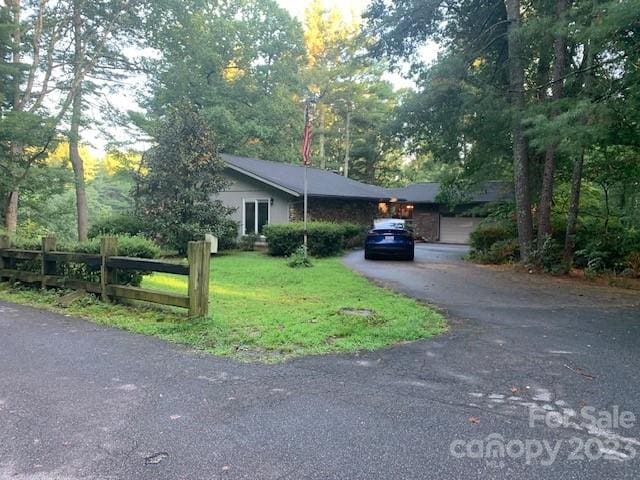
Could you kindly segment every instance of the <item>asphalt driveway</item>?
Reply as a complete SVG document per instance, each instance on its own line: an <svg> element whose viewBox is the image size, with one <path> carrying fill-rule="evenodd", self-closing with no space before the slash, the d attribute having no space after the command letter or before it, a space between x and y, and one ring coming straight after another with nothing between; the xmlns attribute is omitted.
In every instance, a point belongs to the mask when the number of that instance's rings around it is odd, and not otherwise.
<svg viewBox="0 0 640 480"><path fill-rule="evenodd" d="M441 337L365 354L310 357L274 366L248 365L204 355L154 339L10 304L0 303L0 479L378 479L639 478L640 462L632 453L640 448L640 300L637 294L507 273L463 263L459 247L418 247L415 263L363 261L361 251L348 255L344 262L368 276L444 309L452 319L450 332ZM638 420L610 426L587 419L578 413L582 407L593 407L593 413L633 412ZM565 426L553 429L537 417L530 427L529 416L531 410L564 414ZM486 458L486 439L496 440L500 434L506 455ZM551 450L534 455L537 445Z"/></svg>

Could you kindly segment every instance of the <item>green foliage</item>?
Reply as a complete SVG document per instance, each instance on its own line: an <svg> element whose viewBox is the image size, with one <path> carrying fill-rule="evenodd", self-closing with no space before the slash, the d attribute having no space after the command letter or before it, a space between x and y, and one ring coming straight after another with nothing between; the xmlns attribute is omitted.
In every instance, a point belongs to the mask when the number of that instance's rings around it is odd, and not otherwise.
<svg viewBox="0 0 640 480"><path fill-rule="evenodd" d="M46 160L49 151L55 144L55 131L51 120L41 115L26 112L4 111L0 106L0 173L0 197L3 198L9 191L18 191L24 187L26 191L36 191L54 193L59 186L59 182L49 182Z"/></svg>
<svg viewBox="0 0 640 480"><path fill-rule="evenodd" d="M511 263L516 262L519 258L519 246L517 240L513 239L501 240L492 244L487 253L483 254L477 253L477 260L484 263L496 264Z"/></svg>
<svg viewBox="0 0 640 480"><path fill-rule="evenodd" d="M120 213L101 218L92 224L88 232L89 238L93 238L106 235L139 235L145 231L144 220L132 213Z"/></svg>
<svg viewBox="0 0 640 480"><path fill-rule="evenodd" d="M473 0L445 2L372 0L365 15L367 32L374 39L368 50L376 57L410 65L418 90L406 95L398 108L395 133L417 157L406 173L419 180L419 173L460 186L485 180L516 178L517 184L531 190L519 199L522 244L529 244L528 234L537 227L529 222L530 204L544 220L539 245L550 232L556 242L566 242L567 254L573 249L574 218L598 217L603 221L598 233L582 233L593 240L577 242L585 252L576 259L585 266L591 257L593 268L617 269L623 260L607 239L599 239L617 219L628 228L640 228L640 147L637 127L640 123L640 51L637 40L640 12L639 1L514 2ZM583 194L594 200L591 205L569 199L574 171L583 178ZM424 62L421 49L432 41L441 47L435 61ZM526 128L527 145L514 145L513 120ZM507 16L507 7L523 12L517 29ZM558 222L549 233L546 213L552 204ZM551 201L554 190L566 192L562 201ZM547 180L543 181L543 166L547 158ZM521 53L514 43L524 46Z"/></svg>
<svg viewBox="0 0 640 480"><path fill-rule="evenodd" d="M117 235L118 241L118 255L137 258L158 258L160 255L160 247L152 241L144 237L139 236Z"/></svg>
<svg viewBox="0 0 640 480"><path fill-rule="evenodd" d="M470 240L471 251L468 258L481 263L497 264L510 263L519 260L519 249L516 231L516 226L505 209L498 208L493 215L485 220L471 233Z"/></svg>
<svg viewBox="0 0 640 480"><path fill-rule="evenodd" d="M640 278L640 250L628 254L626 261L627 268L626 272L631 276L635 278Z"/></svg>
<svg viewBox="0 0 640 480"><path fill-rule="evenodd" d="M118 239L118 255L136 258L159 258L161 249L153 242L146 238L138 236L116 235ZM94 282L100 282L100 267L96 266L91 267L80 263L64 262L59 265L58 275L73 279ZM57 242L56 251L79 253L100 254L100 238L95 238L85 242ZM12 244L18 249L39 250L43 247L41 237L33 232L26 236L12 236ZM116 278L118 283L136 286L140 285L145 272L127 271L117 271ZM38 272L40 271L40 261L32 262L23 262L19 268L24 270Z"/></svg>
<svg viewBox="0 0 640 480"><path fill-rule="evenodd" d="M327 222L309 222L307 227L308 239L308 254L319 257L325 257L337 255L346 247L348 242L362 231L362 227L351 224L343 224ZM268 245L269 253L274 256L290 256L303 244L304 236L304 223L300 222L285 224L272 224L265 226L264 232Z"/></svg>
<svg viewBox="0 0 640 480"><path fill-rule="evenodd" d="M32 222L48 232L54 232L59 241L73 241L77 238L76 222L75 193L73 189L72 172L66 162L58 166L50 165L33 174L28 185L22 188L19 212L20 223ZM127 214L133 210L133 202L131 198L131 192L133 185L132 174L128 171L118 171L111 175L99 164L96 177L87 181L86 192L91 225L105 221L109 218ZM118 233L136 234L142 232L129 229ZM90 228L90 237L98 235L96 228ZM37 185L48 183L48 188L42 188Z"/></svg>
<svg viewBox="0 0 640 480"><path fill-rule="evenodd" d="M225 164L218 155L213 135L204 118L191 103L185 102L170 110L155 132L156 145L145 154L143 161L145 172L138 175L135 195L139 212L144 217L150 231L163 245L184 254L189 241L200 239L207 233L215 233L228 227L227 216L231 211L218 200L211 200L211 196L221 191L227 183L222 174Z"/></svg>
<svg viewBox="0 0 640 480"><path fill-rule="evenodd" d="M288 265L292 268L309 268L313 266L308 254L307 249L302 244L288 259Z"/></svg>
<svg viewBox="0 0 640 480"><path fill-rule="evenodd" d="M603 231L602 226L595 226L590 222L591 231L582 228L578 236L575 264L579 267L585 268L591 273L598 273L606 271L623 272L628 266L628 258L635 252L640 251L640 230L633 228L625 228L621 226L609 227L608 231Z"/></svg>
<svg viewBox="0 0 640 480"><path fill-rule="evenodd" d="M303 36L300 24L273 0L226 0L222 2L188 0L168 2L159 2L151 8L147 32L149 45L163 54L160 60L147 62L153 73L152 94L147 100L148 113L158 117L188 98L199 107L217 141L220 151L242 155L284 161L298 161L299 149L297 139L302 135L303 113L298 100L302 87L298 72L304 61Z"/></svg>
<svg viewBox="0 0 640 480"><path fill-rule="evenodd" d="M541 248L532 251L531 258L533 266L541 268L545 273L560 274L566 274L569 268L563 258L563 249L562 244L551 236L547 236Z"/></svg>
<svg viewBox="0 0 640 480"><path fill-rule="evenodd" d="M239 246L240 250L245 251L255 251L255 244L258 240L259 236L255 234L250 234L248 235L243 235L240 239L238 246Z"/></svg>
<svg viewBox="0 0 640 480"><path fill-rule="evenodd" d="M227 218L220 221L212 227L209 233L211 233L218 238L218 249L221 251L234 250L237 246L238 223L228 218Z"/></svg>
<svg viewBox="0 0 640 480"><path fill-rule="evenodd" d="M481 223L470 235L470 244L473 251L480 253L487 253L496 242L507 241L511 240L515 238L514 225L505 221L500 221L488 220Z"/></svg>

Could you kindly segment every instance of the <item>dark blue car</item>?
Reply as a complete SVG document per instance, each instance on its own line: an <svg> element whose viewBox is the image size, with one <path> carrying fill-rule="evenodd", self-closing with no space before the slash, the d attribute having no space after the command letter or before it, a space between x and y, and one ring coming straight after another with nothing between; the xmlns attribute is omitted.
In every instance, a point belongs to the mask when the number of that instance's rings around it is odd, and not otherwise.
<svg viewBox="0 0 640 480"><path fill-rule="evenodd" d="M405 220L399 219L379 219L374 221L373 227L368 233L365 242L365 259L390 258L395 258L412 261L414 258L414 237Z"/></svg>

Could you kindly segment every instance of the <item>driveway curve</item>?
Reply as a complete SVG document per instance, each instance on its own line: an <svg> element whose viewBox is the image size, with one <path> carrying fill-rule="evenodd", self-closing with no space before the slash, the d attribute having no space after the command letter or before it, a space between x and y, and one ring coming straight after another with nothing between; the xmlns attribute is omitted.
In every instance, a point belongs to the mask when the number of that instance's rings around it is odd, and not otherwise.
<svg viewBox="0 0 640 480"><path fill-rule="evenodd" d="M544 476L548 478L596 478L597 467L620 468L620 473L607 473L606 478L640 477L640 467L634 449L639 451L640 391L640 295L635 292L580 283L570 280L515 272L510 269L475 265L461 259L467 252L466 247L449 245L418 245L414 262L382 261L365 261L361 252L352 252L344 258L346 264L378 283L438 307L450 318L450 332L434 342L418 342L396 353L396 361L408 362L427 357L422 380L437 384L447 384L446 391L462 402L477 408L477 417L503 418L509 428L483 431L503 435L518 424L516 439L542 439L546 435L555 435L577 448L580 441L598 445L608 437L614 447L623 444L615 435L631 438L624 448L603 460L595 453L587 471L580 471L584 464L561 453ZM631 427L606 432L597 432L583 419L582 407L592 408L600 416L619 410L631 412L637 420ZM562 413L578 413L570 418L569 427L556 429L529 427L529 416L534 406ZM489 478L502 478L500 469ZM518 465L513 459L504 465Z"/></svg>
<svg viewBox="0 0 640 480"><path fill-rule="evenodd" d="M639 479L640 466L630 449L640 450L638 422L610 428L581 420L574 415L582 405L613 412L614 407L640 415L639 332L638 298L634 294L503 272L462 263L463 250L440 246L419 246L415 264L396 262L364 262L361 251L347 255L344 262L375 280L443 308L451 319L451 331L439 337L360 354L305 357L277 365L244 364L196 352L152 338L97 325L83 320L0 302L0 480L91 480L371 479ZM567 426L553 429L538 419L530 426L528 415L533 407L567 416ZM552 452L531 450L545 444ZM486 450L488 438L497 449Z"/></svg>

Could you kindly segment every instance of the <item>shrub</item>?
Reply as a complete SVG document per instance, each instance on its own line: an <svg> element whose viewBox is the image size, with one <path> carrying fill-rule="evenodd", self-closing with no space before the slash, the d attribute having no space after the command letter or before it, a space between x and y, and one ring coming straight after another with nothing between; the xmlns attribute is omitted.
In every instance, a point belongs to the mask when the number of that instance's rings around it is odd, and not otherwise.
<svg viewBox="0 0 640 480"><path fill-rule="evenodd" d="M95 238L104 235L128 235L130 236L139 235L145 232L145 227L144 222L141 218L134 214L116 214L100 219L93 223L89 229L88 234L88 238Z"/></svg>
<svg viewBox="0 0 640 480"><path fill-rule="evenodd" d="M489 251L493 244L497 242L511 240L517 237L513 227L513 226L505 221L498 222L494 221L484 221L470 234L470 244L472 249L476 251L485 253Z"/></svg>
<svg viewBox="0 0 640 480"><path fill-rule="evenodd" d="M628 255L627 260L627 268L629 275L635 278L640 278L640 251L635 251Z"/></svg>
<svg viewBox="0 0 640 480"><path fill-rule="evenodd" d="M309 222L307 227L308 239L308 253L314 256L325 257L339 254L347 245L353 237L363 231L362 227L351 224L340 224L328 222ZM303 244L304 236L304 225L301 221L288 224L274 225L266 225L264 231L268 244L270 254L276 256L290 256Z"/></svg>
<svg viewBox="0 0 640 480"><path fill-rule="evenodd" d="M562 244L556 240L551 236L547 236L541 248L533 251L531 257L533 264L543 269L544 272L555 274L565 274L568 270L568 266L564 261Z"/></svg>
<svg viewBox="0 0 640 480"><path fill-rule="evenodd" d="M255 234L250 234L248 235L244 235L240 238L239 245L240 250L245 251L255 251L255 244L258 240L259 236Z"/></svg>
<svg viewBox="0 0 640 480"><path fill-rule="evenodd" d="M118 237L118 255L137 258L157 258L160 254L160 248L152 241L144 237L122 235ZM71 279L95 282L100 282L100 266L89 266L83 263L61 263L57 274ZM95 254L100 254L100 238L95 238L84 242L57 242L56 251ZM118 283L139 286L145 273L133 271L116 271L116 279ZM22 249L41 249L41 239L30 238L26 240L16 236L13 240L14 247ZM31 264L22 264L20 269L40 272L40 260Z"/></svg>
<svg viewBox="0 0 640 480"><path fill-rule="evenodd" d="M115 235L118 240L118 255L122 256L138 258L159 258L161 249L154 242L144 237L139 236ZM84 242L69 244L64 246L59 245L56 250L63 251L70 251L80 253L100 254L100 238L95 238Z"/></svg>
<svg viewBox="0 0 640 480"><path fill-rule="evenodd" d="M289 258L288 265L293 268L308 268L313 266L313 265L304 246L300 246Z"/></svg>
<svg viewBox="0 0 640 480"><path fill-rule="evenodd" d="M230 219L223 219L211 229L211 233L218 237L218 249L221 251L237 249L238 223Z"/></svg>
<svg viewBox="0 0 640 480"><path fill-rule="evenodd" d="M513 239L501 240L493 243L486 256L487 263L501 264L513 262L517 260L519 256L519 245L517 240Z"/></svg>
<svg viewBox="0 0 640 480"><path fill-rule="evenodd" d="M626 228L620 225L613 225L605 232L595 224L590 224L581 229L578 235L575 262L577 266L589 269L590 273L597 273L605 271L623 272L626 268L629 255L636 251L640 251L640 232L632 228Z"/></svg>

